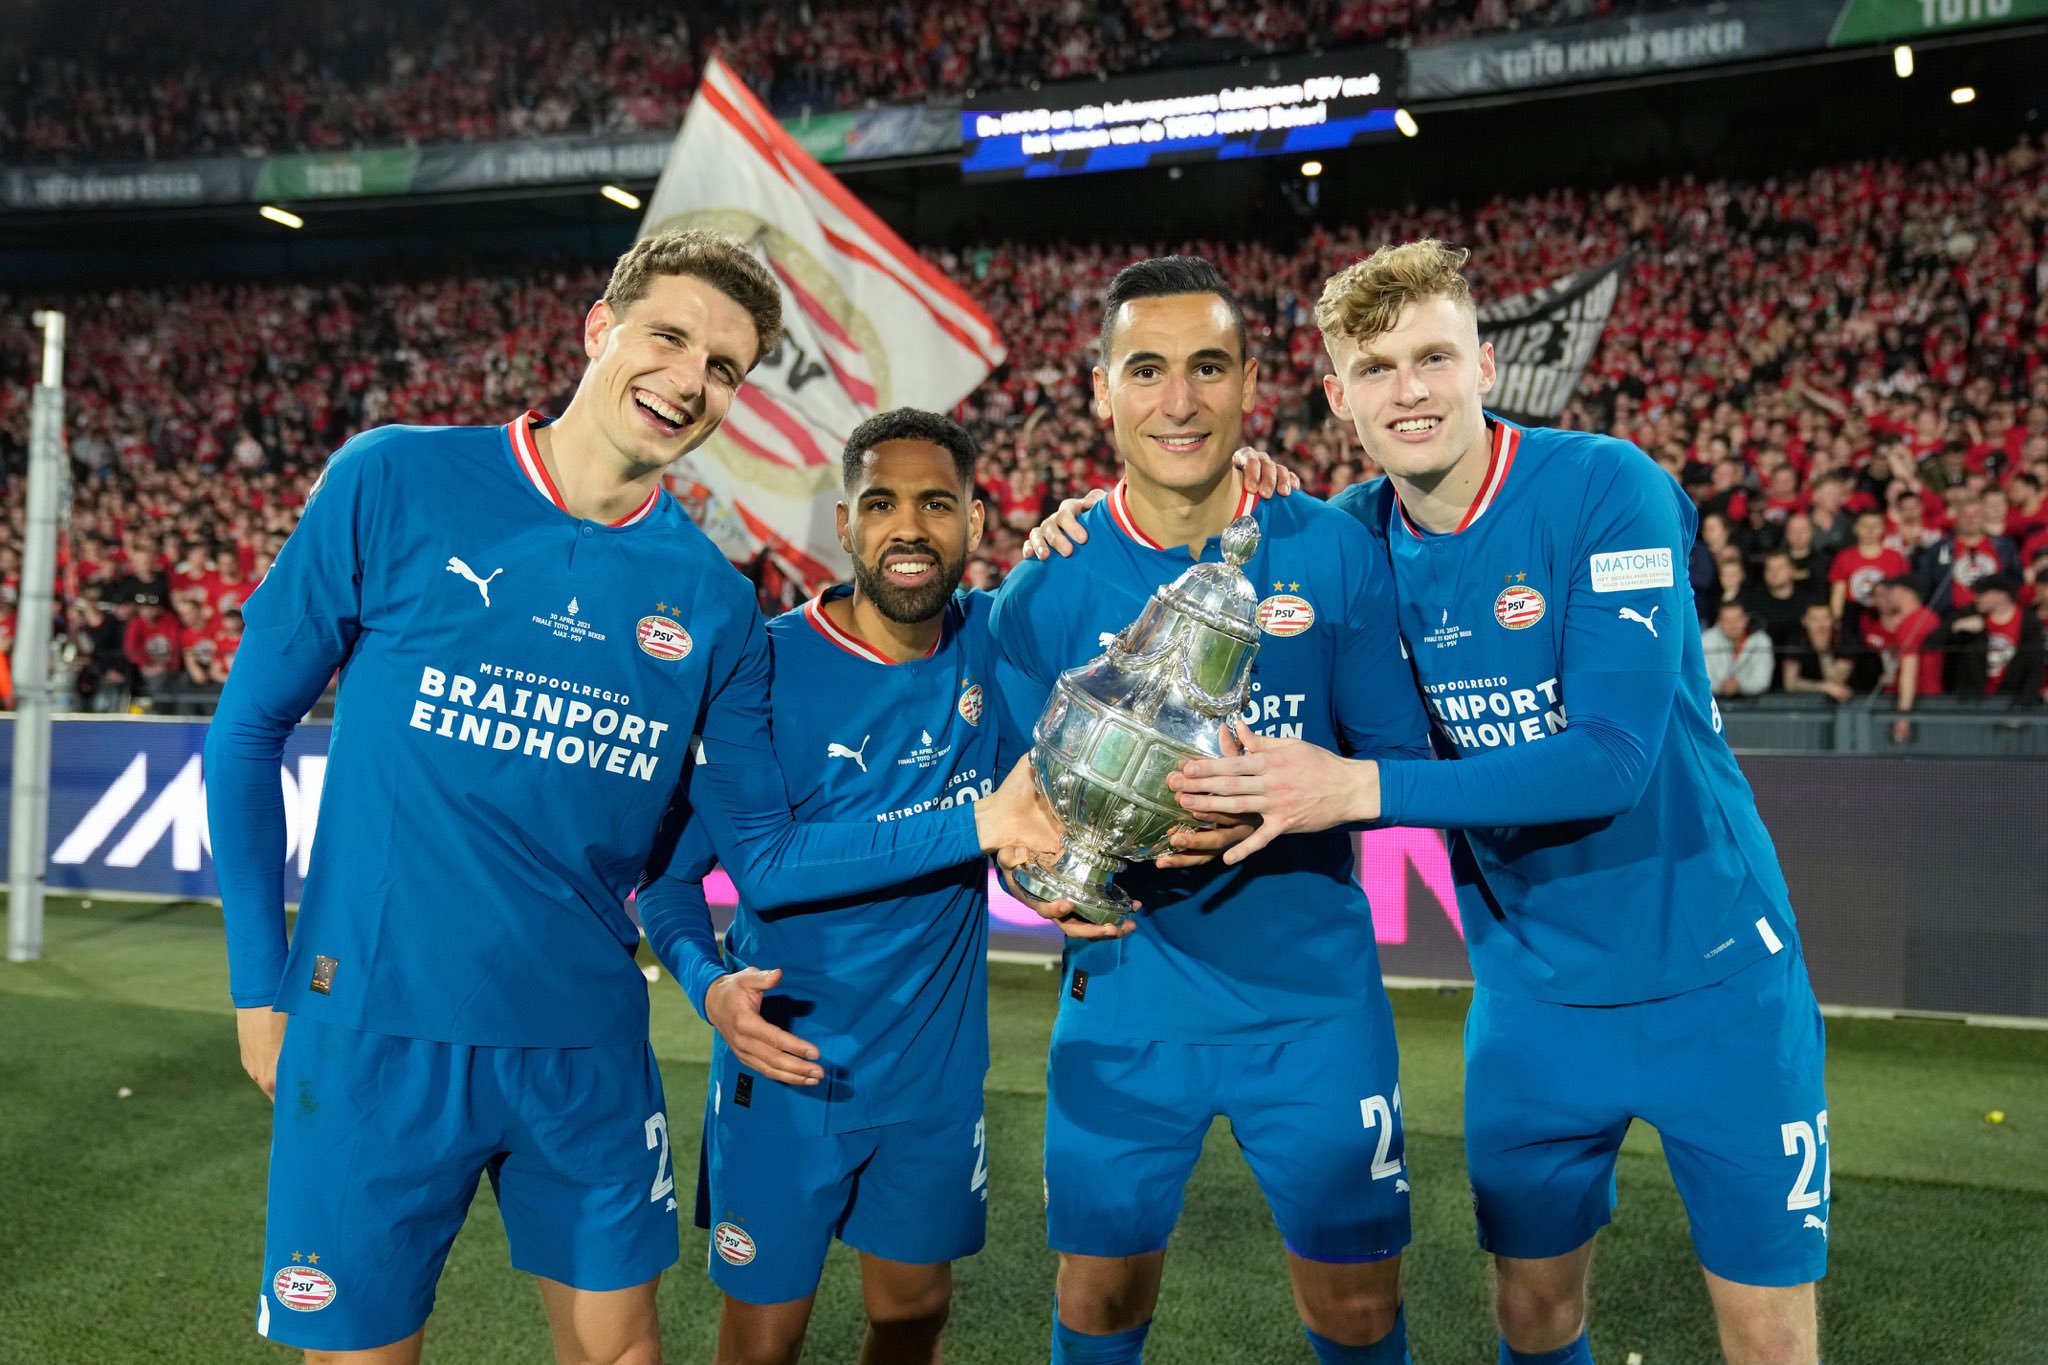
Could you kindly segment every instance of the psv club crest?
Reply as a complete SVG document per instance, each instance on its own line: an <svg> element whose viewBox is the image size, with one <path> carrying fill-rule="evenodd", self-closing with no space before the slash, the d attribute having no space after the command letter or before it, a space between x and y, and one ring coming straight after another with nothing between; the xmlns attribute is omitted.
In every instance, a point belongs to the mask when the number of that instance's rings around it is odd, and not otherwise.
<svg viewBox="0 0 2048 1365"><path fill-rule="evenodd" d="M1278 637L1287 637L1302 634L1313 625L1315 618L1313 606L1304 598L1291 591L1268 596L1257 605L1257 622L1264 633Z"/></svg>
<svg viewBox="0 0 2048 1365"><path fill-rule="evenodd" d="M1546 606L1545 599L1537 589L1518 583L1504 588L1494 602L1494 614L1497 622L1503 627L1512 631L1524 630L1536 624L1545 614Z"/></svg>
<svg viewBox="0 0 2048 1365"><path fill-rule="evenodd" d="M273 1296L286 1308L299 1312L315 1312L330 1306L336 1295L336 1285L332 1278L322 1270L306 1265L288 1265L277 1272L272 1285Z"/></svg>
<svg viewBox="0 0 2048 1365"><path fill-rule="evenodd" d="M653 658L667 662L679 661L689 654L693 646L692 638L680 623L681 607L659 603L655 614L641 617L636 624L636 642L641 650Z"/></svg>

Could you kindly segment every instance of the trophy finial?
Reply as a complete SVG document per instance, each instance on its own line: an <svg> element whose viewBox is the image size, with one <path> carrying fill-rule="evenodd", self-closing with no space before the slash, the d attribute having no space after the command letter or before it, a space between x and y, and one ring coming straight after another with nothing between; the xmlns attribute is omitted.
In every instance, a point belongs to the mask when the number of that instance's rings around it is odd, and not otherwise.
<svg viewBox="0 0 2048 1365"><path fill-rule="evenodd" d="M1258 525L1253 517L1246 515L1235 519L1226 528L1221 538L1221 549L1224 560L1234 568L1240 568L1256 551L1261 535Z"/></svg>

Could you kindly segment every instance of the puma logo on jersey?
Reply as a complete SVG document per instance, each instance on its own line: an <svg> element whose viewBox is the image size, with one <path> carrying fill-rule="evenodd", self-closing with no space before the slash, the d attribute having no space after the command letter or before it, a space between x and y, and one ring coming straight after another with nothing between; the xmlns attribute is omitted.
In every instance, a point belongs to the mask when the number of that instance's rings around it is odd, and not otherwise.
<svg viewBox="0 0 2048 1365"><path fill-rule="evenodd" d="M1804 1218L1802 1228L1817 1229L1822 1232L1824 1242L1828 1236L1828 1226L1826 1221L1812 1214L1807 1214Z"/></svg>
<svg viewBox="0 0 2048 1365"><path fill-rule="evenodd" d="M461 558L450 556L445 570L459 575L477 587L486 608L490 606L489 583L504 571L502 567L494 570L487 577L479 578L474 572Z"/></svg>
<svg viewBox="0 0 2048 1365"><path fill-rule="evenodd" d="M872 735L864 735L859 749L853 749L835 742L828 742L828 758L846 758L854 760L864 774L865 773L864 750Z"/></svg>
<svg viewBox="0 0 2048 1365"><path fill-rule="evenodd" d="M1658 632L1652 619L1660 608L1654 605L1648 617L1638 614L1634 609L1625 607L1620 609L1618 614L1620 619L1642 624L1650 633L1654 637L1658 637Z"/></svg>

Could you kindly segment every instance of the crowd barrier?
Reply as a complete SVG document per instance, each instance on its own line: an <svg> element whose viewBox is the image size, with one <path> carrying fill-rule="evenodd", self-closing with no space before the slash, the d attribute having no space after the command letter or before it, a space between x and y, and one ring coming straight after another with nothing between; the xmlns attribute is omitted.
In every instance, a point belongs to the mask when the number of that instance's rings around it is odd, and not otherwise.
<svg viewBox="0 0 2048 1365"><path fill-rule="evenodd" d="M1816 992L1831 1005L1966 1015L2048 1018L2048 879L2038 863L2048 825L2048 766L2001 757L1744 752L1741 756L1789 880ZM77 716L54 723L47 882L53 893L119 893L197 899L216 897L206 816L201 721ZM1392 977L1462 982L1471 976L1452 904L1452 871L1443 838L1434 831L1386 828L1360 836L1359 874L1370 900L1384 971ZM315 846L329 730L309 723L291 736L281 774L287 815L286 897L296 901ZM991 901L991 945L999 951L1054 955L1061 941L1057 931L995 888ZM1286 951L1253 922L1244 928L1247 951ZM10 760L12 719L0 718L0 772ZM711 897L729 913L732 887L720 876Z"/></svg>

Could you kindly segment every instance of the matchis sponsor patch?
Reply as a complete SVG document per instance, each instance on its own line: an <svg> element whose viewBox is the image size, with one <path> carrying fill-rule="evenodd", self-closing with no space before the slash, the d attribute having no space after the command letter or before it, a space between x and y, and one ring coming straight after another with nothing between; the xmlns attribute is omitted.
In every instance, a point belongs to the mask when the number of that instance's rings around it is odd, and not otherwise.
<svg viewBox="0 0 2048 1365"><path fill-rule="evenodd" d="M718 1255L732 1265L746 1265L755 1259L757 1250L754 1238L743 1229L730 1221L721 1221L712 1229L712 1244Z"/></svg>
<svg viewBox="0 0 2048 1365"><path fill-rule="evenodd" d="M1314 607L1304 598L1288 592L1267 597L1258 604L1257 621L1262 632L1278 637L1299 635L1309 629L1315 622Z"/></svg>
<svg viewBox="0 0 2048 1365"><path fill-rule="evenodd" d="M1668 546L1595 553L1589 559L1592 590L1597 593L1665 588L1674 586L1674 553Z"/></svg>
<svg viewBox="0 0 2048 1365"><path fill-rule="evenodd" d="M636 626L636 639L640 649L654 658L671 662L683 659L690 653L693 645L691 637L677 622L660 615L651 615L640 618Z"/></svg>
<svg viewBox="0 0 2048 1365"><path fill-rule="evenodd" d="M315 1312L330 1306L336 1295L336 1285L331 1277L319 1269L306 1266L293 1265L282 1268L273 1279L272 1291L277 1300L287 1308L300 1312Z"/></svg>
<svg viewBox="0 0 2048 1365"><path fill-rule="evenodd" d="M984 708L984 691L978 683L969 686L963 691L958 704L958 713L969 725L978 727Z"/></svg>
<svg viewBox="0 0 2048 1365"><path fill-rule="evenodd" d="M1498 596L1494 604L1494 614L1498 623L1506 629L1519 631L1528 628L1538 622L1545 613L1546 601L1538 590L1524 585L1515 585L1504 589Z"/></svg>

